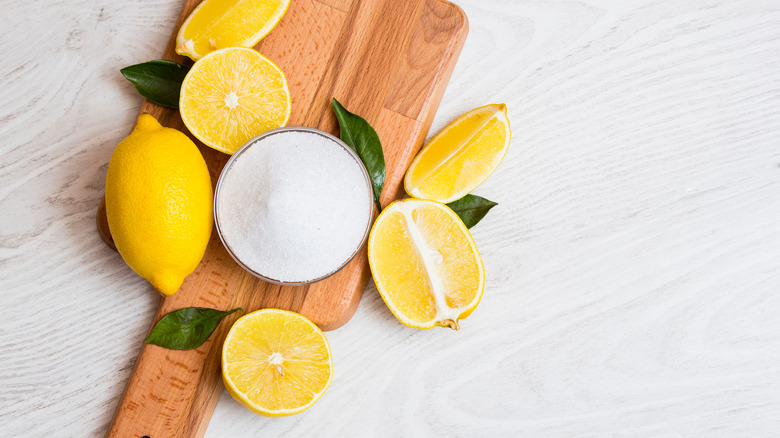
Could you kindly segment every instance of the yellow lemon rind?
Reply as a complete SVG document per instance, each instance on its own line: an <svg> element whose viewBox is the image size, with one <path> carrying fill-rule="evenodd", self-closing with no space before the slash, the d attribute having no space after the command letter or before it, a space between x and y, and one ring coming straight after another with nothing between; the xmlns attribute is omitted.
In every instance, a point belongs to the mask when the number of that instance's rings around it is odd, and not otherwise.
<svg viewBox="0 0 780 438"><path fill-rule="evenodd" d="M480 111L492 106L499 106L497 113L502 115L498 119L503 122L506 127L507 133L505 144L501 152L501 156L490 171L474 186L455 193L448 197L435 199L427 194L421 192L410 183L410 176L424 153L426 144L413 160L406 173L404 179L404 189L407 194L414 198L432 200L446 204L459 199L468 194L489 178L497 169L505 157L510 143L512 133L510 123L507 116L507 111L506 104L501 104L491 104L482 106L469 111L465 113L449 124L433 137L427 144L431 144L438 138L442 136L449 130L471 115L472 113Z"/></svg>
<svg viewBox="0 0 780 438"><path fill-rule="evenodd" d="M212 231L213 221L211 180L206 163L196 145L182 131L162 126L151 114L143 113L138 117L135 128L114 150L107 171L105 188L106 218L118 252L133 271L148 281L163 295L172 295L179 289L185 278L196 269L203 257ZM147 214L152 208L160 208L159 198L165 198L164 205L170 204L171 200L164 188L171 178L187 184L187 190L177 190L172 193L187 193L185 197L178 196L175 201L180 208L188 208L188 221L174 221L164 212ZM174 169L164 164L169 162L172 153L182 160ZM167 172L168 179L155 178L148 180L149 172ZM149 234L158 236L150 243Z"/></svg>
<svg viewBox="0 0 780 438"><path fill-rule="evenodd" d="M187 41L184 36L185 30L193 17L198 13L201 8L208 0L204 0L195 8L185 20L181 26L177 35L176 46L176 50L177 54L188 57L194 61L196 61L208 54L200 54L189 48L186 43ZM257 44L269 33L276 27L289 8L291 0L287 0L283 8L277 9L276 13L266 23L262 28L251 37L238 46L249 48L253 47Z"/></svg>
<svg viewBox="0 0 780 438"><path fill-rule="evenodd" d="M391 312L400 322L408 327L427 330L436 327L448 327L459 330L458 321L467 318L479 304L483 295L485 284L485 277L484 264L475 242L468 229L457 214L444 204L437 201L414 198L398 200L385 207L376 220L372 229L367 245L368 259L376 287L385 303ZM374 245L373 231L382 220L384 216L388 215L397 209L399 205L410 202L423 202L435 205L444 211L455 220L461 230L465 232L471 249L478 263L480 280L477 293L470 303L460 308L461 312L453 323L448 323L435 318L431 321L421 322L409 318L399 311L389 298L387 293L378 275L373 275L374 269L371 256Z"/></svg>
<svg viewBox="0 0 780 438"><path fill-rule="evenodd" d="M307 318L295 312L280 309L270 308L266 308L249 313L236 320L234 326L239 323L242 319L250 317L259 313L275 313L292 315L303 320L309 324L321 338L324 342L328 355L330 372L328 380L321 391L312 398L312 400L305 405L292 409L270 410L258 405L250 400L236 388L225 372L228 368L226 358L226 353L232 333L232 328L225 339L223 344L221 357L222 377L223 383L226 389L231 396L247 408L257 414L272 417L278 417L294 415L305 411L321 398L324 393L328 390L333 378L333 359L331 349L328 341L321 329L315 324Z"/></svg>

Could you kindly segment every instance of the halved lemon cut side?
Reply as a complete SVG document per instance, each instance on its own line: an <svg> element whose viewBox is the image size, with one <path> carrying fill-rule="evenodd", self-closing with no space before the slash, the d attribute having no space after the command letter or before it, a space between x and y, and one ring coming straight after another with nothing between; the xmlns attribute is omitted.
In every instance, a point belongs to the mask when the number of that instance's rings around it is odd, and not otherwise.
<svg viewBox="0 0 780 438"><path fill-rule="evenodd" d="M219 49L238 46L250 48L255 45L276 26L288 8L290 0L205 0L195 8L182 25L177 36L177 53L197 60L209 53Z"/></svg>
<svg viewBox="0 0 780 438"><path fill-rule="evenodd" d="M437 326L443 326L459 330L459 320L468 316L477 306L483 293L485 278L483 263L470 233L458 216L447 206L434 201L415 199L407 199L394 202L383 210L373 226L368 243L368 255L371 271L378 290L393 314L404 324L411 327L427 329Z"/></svg>
<svg viewBox="0 0 780 438"><path fill-rule="evenodd" d="M324 394L332 380L332 356L328 342L321 330L308 319L296 313L278 309L264 309L246 315L238 319L230 330L223 344L222 357L222 374L225 387L234 398L255 413L271 416L283 416L297 414L307 409Z"/></svg>
<svg viewBox="0 0 780 438"><path fill-rule="evenodd" d="M444 203L448 203L461 198L485 181L498 166L507 152L511 135L506 106L502 104L494 104L477 108L466 113L447 126L429 141L414 159L407 172L404 181L405 190L412 197L434 200Z"/></svg>
<svg viewBox="0 0 780 438"><path fill-rule="evenodd" d="M248 140L268 130L284 126L290 117L290 95L284 74L277 66L253 49L234 47L212 52L194 64L182 83L179 106L182 120L192 134L208 146L231 155Z"/></svg>

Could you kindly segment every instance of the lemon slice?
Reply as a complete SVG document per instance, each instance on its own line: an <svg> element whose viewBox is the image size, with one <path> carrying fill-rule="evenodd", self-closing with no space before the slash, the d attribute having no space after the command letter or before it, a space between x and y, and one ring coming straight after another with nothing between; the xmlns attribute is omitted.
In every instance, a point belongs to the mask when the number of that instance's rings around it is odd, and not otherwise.
<svg viewBox="0 0 780 438"><path fill-rule="evenodd" d="M476 307L483 293L485 275L482 261L471 235L458 216L448 207L438 202L418 199L408 199L394 202L383 210L373 226L368 243L368 255L371 271L378 290L393 314L404 324L411 327L428 329L437 326L446 326L456 330L460 328L458 320L467 317Z"/></svg>
<svg viewBox="0 0 780 438"><path fill-rule="evenodd" d="M177 53L196 60L213 51L219 49L238 46L245 47L253 47L276 26L288 8L290 0L205 0L195 8L182 25L177 36Z"/></svg>
<svg viewBox="0 0 780 438"><path fill-rule="evenodd" d="M469 193L488 178L500 163L505 155L509 145L511 133L505 104L494 104L485 106L469 111L447 126L432 139L416 157L409 168L404 180L405 191L412 197L435 200L445 204L459 199Z"/></svg>
<svg viewBox="0 0 780 438"><path fill-rule="evenodd" d="M329 344L322 331L308 319L296 313L277 309L264 309L246 315L238 319L230 330L223 344L222 357L222 374L225 387L234 398L255 413L271 416L281 416L297 414L307 409L320 398L327 389L332 379L332 358Z"/></svg>
<svg viewBox="0 0 780 438"><path fill-rule="evenodd" d="M181 116L184 123L193 135L207 145L222 152L232 154L248 140L268 130L284 126L290 115L290 95L284 74L277 66L253 49L234 47L211 52L193 65L182 83L179 106Z"/></svg>

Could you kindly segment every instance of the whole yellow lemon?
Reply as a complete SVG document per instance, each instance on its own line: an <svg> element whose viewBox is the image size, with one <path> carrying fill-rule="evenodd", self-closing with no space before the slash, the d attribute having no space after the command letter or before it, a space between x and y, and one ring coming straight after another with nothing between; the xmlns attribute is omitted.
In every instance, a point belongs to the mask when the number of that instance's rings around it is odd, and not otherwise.
<svg viewBox="0 0 780 438"><path fill-rule="evenodd" d="M142 114L131 134L120 143L113 153L108 168L105 191L106 211L110 231L117 249L127 264L138 274L149 281L161 294L170 295L177 291L187 275L193 272L202 258L210 237L213 223L213 193L208 168L197 146L183 133L175 129L162 127L152 115Z"/></svg>

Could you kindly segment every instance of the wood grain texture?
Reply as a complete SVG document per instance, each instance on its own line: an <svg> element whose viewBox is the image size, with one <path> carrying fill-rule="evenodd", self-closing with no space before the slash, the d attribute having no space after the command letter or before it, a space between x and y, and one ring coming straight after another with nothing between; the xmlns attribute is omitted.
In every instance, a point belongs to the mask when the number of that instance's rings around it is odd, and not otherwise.
<svg viewBox="0 0 780 438"><path fill-rule="evenodd" d="M334 354L334 381L325 396L303 415L280 419L257 417L223 392L205 434L207 438L273 436L484 437L775 437L780 429L780 181L780 6L776 1L457 0L469 17L470 35L433 123L432 134L468 109L490 102L506 102L515 137L502 166L475 193L501 203L472 231L486 263L487 287L483 301L459 332L411 330L397 323L371 284L350 323L327 334ZM168 0L72 2L9 3L0 18L2 26L0 149L0 422L11 437L104 437L158 304L158 296L103 244L95 232L94 208L101 201L107 158L135 120L141 99L117 71L123 66L159 56L182 6Z"/></svg>
<svg viewBox="0 0 780 438"><path fill-rule="evenodd" d="M288 78L293 108L289 125L312 126L338 133L330 102L335 96L352 111L363 116L374 126L383 142L387 166L384 195L380 199L385 206L402 193L401 180L414 155L422 144L467 34L467 20L458 8L441 0L385 1L354 1L346 11L312 0L295 0L272 33L256 47L259 51L277 63ZM108 432L109 437L147 436L152 437L202 437L222 389L219 367L222 340L237 315L233 315L221 324L207 343L193 351L171 351L152 345L144 346ZM297 287L273 285L253 277L238 266L228 255L214 230L202 261L175 295L163 299L155 321L171 311L190 306L223 309L242 307L247 313L266 306L299 312L327 331L340 327L354 314L370 276L366 253L362 252L337 274L315 284ZM153 114L164 126L186 130L177 111L145 101L140 112ZM202 145L194 138L208 164L214 186L228 157ZM420 110L399 114L400 118L388 117L394 102L400 100ZM110 244L113 240L106 235L104 202L100 203L97 220L102 239ZM174 52L175 31L161 57L180 62L188 62ZM405 76L413 76L421 86L393 90L393 85ZM176 30L200 1L187 0L176 24Z"/></svg>

